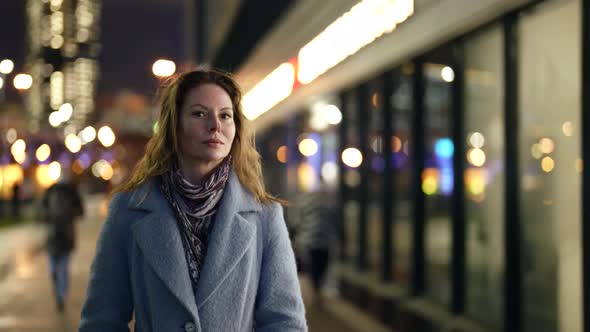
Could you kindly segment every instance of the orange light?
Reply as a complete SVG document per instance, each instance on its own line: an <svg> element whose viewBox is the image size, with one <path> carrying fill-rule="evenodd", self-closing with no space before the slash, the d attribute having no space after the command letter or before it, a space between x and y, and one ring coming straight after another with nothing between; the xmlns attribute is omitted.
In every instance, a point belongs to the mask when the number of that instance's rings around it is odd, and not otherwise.
<svg viewBox="0 0 590 332"><path fill-rule="evenodd" d="M282 163L286 163L287 161L287 147L283 145L284 146L280 146L277 150L276 157L277 155L277 160Z"/></svg>

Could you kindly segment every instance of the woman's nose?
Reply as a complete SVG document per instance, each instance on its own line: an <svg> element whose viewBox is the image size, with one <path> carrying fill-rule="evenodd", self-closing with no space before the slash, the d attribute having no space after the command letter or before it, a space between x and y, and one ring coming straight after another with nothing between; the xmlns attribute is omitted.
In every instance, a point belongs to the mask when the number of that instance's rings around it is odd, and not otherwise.
<svg viewBox="0 0 590 332"><path fill-rule="evenodd" d="M215 117L210 117L209 126L211 131L218 131L220 128L220 121Z"/></svg>

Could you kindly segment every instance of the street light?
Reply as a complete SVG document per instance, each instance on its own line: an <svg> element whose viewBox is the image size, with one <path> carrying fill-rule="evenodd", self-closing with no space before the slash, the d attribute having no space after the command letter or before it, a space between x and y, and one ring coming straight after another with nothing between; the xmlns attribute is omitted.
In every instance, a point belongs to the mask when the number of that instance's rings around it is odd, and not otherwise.
<svg viewBox="0 0 590 332"><path fill-rule="evenodd" d="M0 61L0 102L3 102L5 98L5 91L3 90L2 89L4 85L4 81L6 80L6 75L7 75L12 72L14 68L14 62L8 59L3 59L5 60Z"/></svg>
<svg viewBox="0 0 590 332"><path fill-rule="evenodd" d="M169 60L162 59L158 59L160 60L155 61L152 67L152 71L155 76L160 77L168 77L174 74L176 70L176 66L174 62Z"/></svg>
<svg viewBox="0 0 590 332"><path fill-rule="evenodd" d="M5 75L9 74L13 71L14 67L14 62L8 59L3 59L5 60L0 61L0 73L5 74Z"/></svg>
<svg viewBox="0 0 590 332"><path fill-rule="evenodd" d="M98 139L101 144L105 147L109 147L113 145L116 139L116 137L114 133L111 128L107 126L104 126L99 129L98 134Z"/></svg>
<svg viewBox="0 0 590 332"><path fill-rule="evenodd" d="M19 90L27 90L32 86L33 80L31 75L21 73L15 76L13 82L15 88Z"/></svg>

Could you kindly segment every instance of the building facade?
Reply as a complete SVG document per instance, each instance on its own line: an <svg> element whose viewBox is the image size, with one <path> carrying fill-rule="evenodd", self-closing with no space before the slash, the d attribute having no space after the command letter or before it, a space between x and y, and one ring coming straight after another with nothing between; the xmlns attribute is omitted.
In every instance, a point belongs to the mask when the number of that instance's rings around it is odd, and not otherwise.
<svg viewBox="0 0 590 332"><path fill-rule="evenodd" d="M337 262L334 269L340 296L398 331L590 331L588 298L590 283L587 249L590 239L585 221L590 217L584 208L590 187L583 164L590 135L585 111L589 104L588 39L589 2L581 0L505 1L412 0L413 14L307 83L301 74L295 78L291 90L265 112L252 117L258 129L257 141L264 158L271 190L287 199L325 186L340 206ZM236 74L248 94L282 63L292 63L296 75L303 71L301 51L311 39L360 2L301 2L259 43L255 51ZM331 47L361 38L358 25ZM300 145L306 138L313 141L311 150Z"/></svg>
<svg viewBox="0 0 590 332"><path fill-rule="evenodd" d="M27 94L27 106L29 113L31 131L36 132L49 125L49 117L51 113L59 110L62 105L69 104L74 108L71 116L64 124L71 125L70 132L82 129L88 117L94 110L94 101L99 70L97 59L100 51L100 0L31 0L27 2L28 34L28 53L27 68L33 79L33 84Z"/></svg>

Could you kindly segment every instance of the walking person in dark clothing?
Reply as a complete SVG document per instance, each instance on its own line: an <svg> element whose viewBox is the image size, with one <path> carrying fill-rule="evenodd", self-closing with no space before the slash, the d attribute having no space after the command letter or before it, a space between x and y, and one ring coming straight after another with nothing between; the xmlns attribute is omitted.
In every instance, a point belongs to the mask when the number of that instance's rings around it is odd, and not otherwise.
<svg viewBox="0 0 590 332"><path fill-rule="evenodd" d="M322 190L314 192L304 193L295 199L293 220L291 226L295 232L295 245L298 251L303 258L305 269L309 273L314 291L314 304L322 306L322 291L330 261L330 252L335 233L335 218L333 214L333 209L329 201L329 194Z"/></svg>
<svg viewBox="0 0 590 332"><path fill-rule="evenodd" d="M57 308L61 312L64 310L65 302L67 295L69 283L69 265L70 255L75 247L75 219L83 215L83 208L80 196L75 187L66 183L62 182L55 184L48 188L43 198L42 205L43 221L48 224L46 247L49 255L50 271L54 287Z"/></svg>
<svg viewBox="0 0 590 332"><path fill-rule="evenodd" d="M20 191L21 185L17 182L16 181L12 187L11 207L12 205L12 214L15 219L20 219Z"/></svg>

